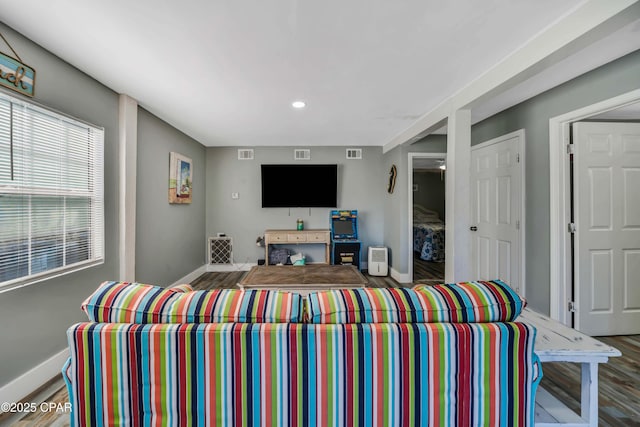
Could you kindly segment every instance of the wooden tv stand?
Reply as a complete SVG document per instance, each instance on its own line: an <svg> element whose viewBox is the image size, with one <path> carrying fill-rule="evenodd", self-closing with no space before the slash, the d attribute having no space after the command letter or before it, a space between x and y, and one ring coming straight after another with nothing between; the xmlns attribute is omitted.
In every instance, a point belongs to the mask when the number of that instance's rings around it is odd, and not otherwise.
<svg viewBox="0 0 640 427"><path fill-rule="evenodd" d="M270 244L325 244L325 264L330 264L330 249L331 241L329 229L311 229L307 230L285 229L270 229L265 231L264 235L265 243L265 262L268 266L269 260L269 248Z"/></svg>

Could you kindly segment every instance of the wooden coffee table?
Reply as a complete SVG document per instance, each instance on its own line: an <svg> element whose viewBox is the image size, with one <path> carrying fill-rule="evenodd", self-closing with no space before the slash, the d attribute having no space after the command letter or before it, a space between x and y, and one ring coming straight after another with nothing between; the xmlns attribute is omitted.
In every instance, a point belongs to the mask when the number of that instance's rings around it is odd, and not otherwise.
<svg viewBox="0 0 640 427"><path fill-rule="evenodd" d="M368 282L364 275L353 265L341 265L310 264L301 266L291 266L287 265L277 266L272 265L266 266L254 266L242 279L237 285L241 288L258 288L292 290L306 290L344 288L358 288L365 287Z"/></svg>

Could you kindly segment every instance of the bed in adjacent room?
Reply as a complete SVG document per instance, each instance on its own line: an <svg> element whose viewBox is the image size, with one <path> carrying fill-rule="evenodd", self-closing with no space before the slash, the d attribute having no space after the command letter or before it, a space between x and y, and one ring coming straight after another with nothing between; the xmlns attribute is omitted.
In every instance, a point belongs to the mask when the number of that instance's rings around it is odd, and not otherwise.
<svg viewBox="0 0 640 427"><path fill-rule="evenodd" d="M445 262L445 248L444 244L445 232L445 227L444 223L437 212L427 209L419 205L414 205L413 216L413 250L419 254L420 259L435 262Z"/></svg>

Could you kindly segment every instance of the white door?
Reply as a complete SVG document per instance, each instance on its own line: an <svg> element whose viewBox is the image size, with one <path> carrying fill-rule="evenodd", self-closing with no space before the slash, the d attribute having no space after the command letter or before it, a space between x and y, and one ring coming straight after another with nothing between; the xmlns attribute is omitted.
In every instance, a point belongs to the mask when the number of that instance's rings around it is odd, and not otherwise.
<svg viewBox="0 0 640 427"><path fill-rule="evenodd" d="M574 221L576 226L574 252L575 266L574 287L577 305L576 330L592 335L640 334L640 123L581 122L573 124L574 152Z"/></svg>
<svg viewBox="0 0 640 427"><path fill-rule="evenodd" d="M523 270L522 261L521 231L523 182L523 162L520 161L523 154L524 134L521 130L472 147L471 158L471 173L472 253L474 278L481 280L501 279L524 297L524 284L521 274Z"/></svg>

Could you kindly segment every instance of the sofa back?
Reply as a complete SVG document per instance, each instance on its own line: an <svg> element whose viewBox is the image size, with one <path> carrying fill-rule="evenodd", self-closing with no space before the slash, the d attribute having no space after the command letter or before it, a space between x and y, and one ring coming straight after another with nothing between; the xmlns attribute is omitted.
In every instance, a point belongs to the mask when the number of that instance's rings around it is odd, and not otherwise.
<svg viewBox="0 0 640 427"><path fill-rule="evenodd" d="M167 288L145 284L109 281L104 282L83 302L82 307L90 321L122 323L223 323L227 322L254 323L431 323L439 322L452 323L501 322L515 321L527 302L501 280L453 283L430 286L420 285L413 288L366 288L329 290L313 292L305 299L300 294L276 290L221 289L193 291L189 285Z"/></svg>
<svg viewBox="0 0 640 427"><path fill-rule="evenodd" d="M209 425L226 426L249 425L322 426L332 425L375 426L419 425L452 426L490 425L521 426L533 425L535 389L541 375L533 349L536 330L523 323L505 323L323 324L246 323L202 324L140 324L84 323L69 328L70 358L64 370L73 409L72 417L75 424L135 425Z"/></svg>

